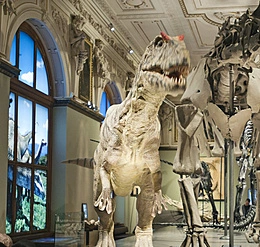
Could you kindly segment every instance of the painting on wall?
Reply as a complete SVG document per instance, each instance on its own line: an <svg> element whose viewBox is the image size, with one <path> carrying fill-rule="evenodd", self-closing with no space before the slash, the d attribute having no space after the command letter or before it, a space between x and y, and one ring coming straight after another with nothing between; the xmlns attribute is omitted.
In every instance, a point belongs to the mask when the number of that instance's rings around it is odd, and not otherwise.
<svg viewBox="0 0 260 247"><path fill-rule="evenodd" d="M214 200L224 200L224 159L221 157L201 157L200 160L206 162L208 166L211 178L211 182L212 184L211 188L213 192L213 196ZM208 179L208 176L206 176L201 179ZM201 199L203 198L198 198Z"/></svg>
<svg viewBox="0 0 260 247"><path fill-rule="evenodd" d="M83 69L80 73L79 84L79 98L84 101L92 101L92 95L93 81L92 76L93 78L93 63L92 59L93 55L93 44L87 39L85 39L85 44L84 42L85 48L85 49L88 53L88 57L85 62L84 65Z"/></svg>

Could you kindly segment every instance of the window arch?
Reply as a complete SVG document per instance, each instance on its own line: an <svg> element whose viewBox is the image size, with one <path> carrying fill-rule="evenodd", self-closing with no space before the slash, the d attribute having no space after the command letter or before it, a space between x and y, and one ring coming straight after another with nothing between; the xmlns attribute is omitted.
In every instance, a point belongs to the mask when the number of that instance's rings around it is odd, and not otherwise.
<svg viewBox="0 0 260 247"><path fill-rule="evenodd" d="M115 82L110 82L108 83L107 83L101 96L100 109L101 114L104 116L106 115L106 112L109 107L114 104L118 104L122 102L122 99L119 91L117 86L116 86Z"/></svg>
<svg viewBox="0 0 260 247"><path fill-rule="evenodd" d="M50 208L51 156L51 140L52 104L53 103L52 88L50 87L51 75L50 65L48 62L47 55L43 46L33 27L29 23L25 22L19 27L13 39L10 57L10 62L20 70L20 75L16 78L12 78L10 86L9 109L8 157L8 174L7 199L6 232L12 236L43 233L50 230Z"/></svg>

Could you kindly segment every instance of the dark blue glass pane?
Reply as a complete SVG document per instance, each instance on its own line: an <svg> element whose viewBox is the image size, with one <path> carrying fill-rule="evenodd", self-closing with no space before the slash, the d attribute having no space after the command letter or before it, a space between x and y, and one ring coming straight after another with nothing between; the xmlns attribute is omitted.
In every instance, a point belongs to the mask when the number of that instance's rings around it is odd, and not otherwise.
<svg viewBox="0 0 260 247"><path fill-rule="evenodd" d="M10 57L10 62L14 67L16 64L16 53L17 49L16 42L16 35L15 35L13 40L12 43Z"/></svg>
<svg viewBox="0 0 260 247"><path fill-rule="evenodd" d="M48 138L48 108L45 107L40 105L36 104L35 125L35 156L34 163L37 164L43 165L47 165L48 159L47 161L48 147L48 142L47 144Z"/></svg>
<svg viewBox="0 0 260 247"><path fill-rule="evenodd" d="M36 89L46 94L49 94L48 80L47 77L46 69L44 61L40 52L38 48L37 50L37 54L36 67Z"/></svg>
<svg viewBox="0 0 260 247"><path fill-rule="evenodd" d="M19 61L19 68L21 71L19 76L19 80L23 81L26 84L32 87L33 85L33 74L34 68L33 64L34 58L34 42L32 38L27 34L23 32L20 32L20 41L19 48L20 46Z"/></svg>

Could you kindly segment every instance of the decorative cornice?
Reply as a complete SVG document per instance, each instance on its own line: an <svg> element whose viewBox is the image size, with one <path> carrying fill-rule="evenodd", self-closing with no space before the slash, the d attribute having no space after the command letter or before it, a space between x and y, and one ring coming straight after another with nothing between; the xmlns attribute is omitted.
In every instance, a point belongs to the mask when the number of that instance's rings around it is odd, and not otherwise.
<svg viewBox="0 0 260 247"><path fill-rule="evenodd" d="M107 27L105 27L96 20L95 19L93 14L93 16L84 8L81 0L77 0L77 4L75 4L75 0L69 0L69 1L85 19L104 39L126 62L132 69L136 69L132 60L128 59L127 54L127 50L122 48L121 48L123 44L121 44L121 45L116 42L114 38L109 35L108 35L106 31ZM102 10L104 10L103 8L103 4L102 6ZM104 12L107 14L107 13L105 10Z"/></svg>
<svg viewBox="0 0 260 247"><path fill-rule="evenodd" d="M67 38L68 30L68 24L67 20L63 14L53 6L51 6L51 15L55 22L58 27L58 30L60 30L60 32L66 44L66 47L68 44Z"/></svg>
<svg viewBox="0 0 260 247"><path fill-rule="evenodd" d="M246 11L237 11L235 12L229 12L225 13L221 12L214 12L214 16L220 20L220 21L224 22L227 18L231 17L234 18L238 18L243 15Z"/></svg>
<svg viewBox="0 0 260 247"><path fill-rule="evenodd" d="M222 23L219 23L212 20L207 17L205 13L201 13L193 14L188 13L187 9L185 5L184 0L178 0L184 15L187 18L198 18L198 17L203 19L204 20L208 23L215 26L219 26L218 27L222 25Z"/></svg>
<svg viewBox="0 0 260 247"><path fill-rule="evenodd" d="M85 105L85 101L84 103L81 103L73 97L70 97L66 98L55 98L54 107L59 107L64 106L69 107L99 122L101 122L104 120L104 116L100 114L100 113L89 108Z"/></svg>
<svg viewBox="0 0 260 247"><path fill-rule="evenodd" d="M7 61L0 57L0 73L2 73L10 77L14 77L19 75L20 74L20 70L13 66Z"/></svg>

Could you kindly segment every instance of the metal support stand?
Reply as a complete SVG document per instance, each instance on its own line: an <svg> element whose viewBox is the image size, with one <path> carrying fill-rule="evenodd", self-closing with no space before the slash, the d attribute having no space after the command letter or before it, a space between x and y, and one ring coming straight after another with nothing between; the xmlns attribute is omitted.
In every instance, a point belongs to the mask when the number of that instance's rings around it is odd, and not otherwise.
<svg viewBox="0 0 260 247"><path fill-rule="evenodd" d="M228 158L229 176L229 199L230 197L229 204L229 247L241 247L239 246L234 246L234 179L233 175L234 171L233 167L234 157L234 142L230 139L227 140L228 144L228 152L225 151L225 155L228 154ZM229 106L228 113L231 117L234 113L234 73L233 66L231 63L229 72L230 78L229 76L230 81L229 102ZM227 148L226 143L226 139L225 142L225 150ZM222 245L222 247L226 246ZM226 198L226 193L225 196ZM226 228L226 223L225 226Z"/></svg>
<svg viewBox="0 0 260 247"><path fill-rule="evenodd" d="M234 206L234 170L233 163L234 145L233 141L229 140L229 193L230 197L229 206L229 246L232 247L234 246Z"/></svg>
<svg viewBox="0 0 260 247"><path fill-rule="evenodd" d="M227 214L228 210L227 207L228 189L227 184L228 186L228 177L227 179L228 171L228 141L225 137L224 144L224 236L220 237L220 239L224 240L228 240L229 238L228 233L228 229L227 224L228 224L227 220L228 216Z"/></svg>

